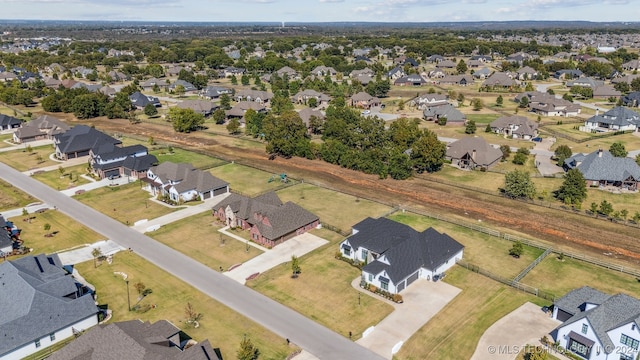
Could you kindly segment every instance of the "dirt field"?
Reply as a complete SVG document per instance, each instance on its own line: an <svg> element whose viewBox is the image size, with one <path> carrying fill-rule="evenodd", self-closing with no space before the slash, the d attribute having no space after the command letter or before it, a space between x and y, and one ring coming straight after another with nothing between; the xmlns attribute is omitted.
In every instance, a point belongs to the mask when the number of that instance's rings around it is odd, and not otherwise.
<svg viewBox="0 0 640 360"><path fill-rule="evenodd" d="M145 138L151 136L158 141L171 142L184 147L194 147L230 161L252 165L273 173L285 172L294 178L300 179L369 199L374 199L395 206L422 208L431 212L439 212L489 223L509 232L517 232L549 242L561 247L568 247L602 257L604 253L612 253L606 259L614 258L640 264L640 229L597 220L567 212L537 206L427 181L418 177L403 181L379 180L377 176L369 175L345 169L317 160L308 160L300 158L268 160L264 150L249 148L238 149L234 144L239 140L227 136L198 133L182 134L176 133L168 126L153 124L143 124L131 125L127 120L113 120L95 119L95 126L102 131L136 134Z"/></svg>

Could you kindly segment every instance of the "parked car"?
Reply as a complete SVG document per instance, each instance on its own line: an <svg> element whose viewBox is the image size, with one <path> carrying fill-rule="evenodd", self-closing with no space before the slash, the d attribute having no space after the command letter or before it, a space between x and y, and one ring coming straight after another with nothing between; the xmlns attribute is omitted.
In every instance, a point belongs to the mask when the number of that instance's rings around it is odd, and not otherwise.
<svg viewBox="0 0 640 360"><path fill-rule="evenodd" d="M368 115L372 112L369 110L364 110L360 113L363 115Z"/></svg>
<svg viewBox="0 0 640 360"><path fill-rule="evenodd" d="M540 137L536 137L532 139L532 141L537 142L541 142L542 140L542 138Z"/></svg>

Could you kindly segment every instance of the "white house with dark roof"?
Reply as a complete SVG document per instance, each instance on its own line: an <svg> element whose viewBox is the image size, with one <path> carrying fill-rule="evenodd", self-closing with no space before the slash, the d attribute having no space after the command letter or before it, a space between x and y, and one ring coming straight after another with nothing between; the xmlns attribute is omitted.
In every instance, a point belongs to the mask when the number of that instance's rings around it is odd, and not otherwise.
<svg viewBox="0 0 640 360"><path fill-rule="evenodd" d="M558 342L560 346L585 359L594 360L607 360L611 359L634 360L639 357L640 335L640 300L625 294L610 295L586 286L571 291L561 298L554 302L552 318L563 322L552 333L554 340Z"/></svg>
<svg viewBox="0 0 640 360"><path fill-rule="evenodd" d="M5 360L21 359L75 335L97 324L99 310L90 291L80 284L65 270L57 255L44 255L40 254L0 263L0 340L0 359Z"/></svg>
<svg viewBox="0 0 640 360"><path fill-rule="evenodd" d="M588 132L598 132L621 131L637 131L640 124L640 114L628 108L620 106L617 106L612 109L600 115L598 113L585 121L585 124L582 130Z"/></svg>
<svg viewBox="0 0 640 360"><path fill-rule="evenodd" d="M148 169L159 162L154 155L148 153L148 149L142 145L133 145L125 147L119 147L112 144L106 144L91 150L89 163L93 172L102 179L117 176L129 176L135 178L140 178L145 177Z"/></svg>
<svg viewBox="0 0 640 360"><path fill-rule="evenodd" d="M614 157L609 151L603 150L598 150L588 154L577 153L565 160L563 167L567 170L576 168L583 174L588 186L611 186L636 191L640 180L640 166L636 163L634 159L626 157Z"/></svg>
<svg viewBox="0 0 640 360"><path fill-rule="evenodd" d="M359 261L366 264L362 269L362 282L375 286L392 294L399 293L419 278L431 280L436 276L444 273L463 257L464 246L449 236L432 228L419 232L408 226L386 218L374 219L369 217L352 227L352 234L348 238L341 242L339 250L342 256L355 261Z"/></svg>
<svg viewBox="0 0 640 360"><path fill-rule="evenodd" d="M15 129L19 128L22 124L23 123L21 120L14 117L3 114L0 114L0 131L12 130Z"/></svg>
<svg viewBox="0 0 640 360"><path fill-rule="evenodd" d="M417 108L418 109L423 110L427 107L432 106L444 105L448 103L448 96L443 94L432 93L423 94L418 96L410 101L409 105Z"/></svg>
<svg viewBox="0 0 640 360"><path fill-rule="evenodd" d="M225 194L229 192L229 184L221 179L215 177L208 172L194 168L191 164L181 163L164 162L158 165L154 166L148 169L146 178L143 180L147 182L146 190L155 195L168 196L173 202L185 202L200 199L205 200L216 196Z"/></svg>
<svg viewBox="0 0 640 360"><path fill-rule="evenodd" d="M12 253L13 249L13 240L11 236L11 231L8 226L10 226L1 214L0 216L0 257L4 256L4 254L8 254Z"/></svg>

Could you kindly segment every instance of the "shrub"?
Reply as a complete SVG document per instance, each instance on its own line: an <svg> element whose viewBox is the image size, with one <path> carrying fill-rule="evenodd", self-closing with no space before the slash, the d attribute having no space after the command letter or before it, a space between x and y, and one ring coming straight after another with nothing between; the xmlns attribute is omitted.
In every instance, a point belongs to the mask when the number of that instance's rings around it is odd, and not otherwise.
<svg viewBox="0 0 640 360"><path fill-rule="evenodd" d="M403 302L403 299L401 295L399 294L393 294L392 296L392 300L397 303L399 303Z"/></svg>
<svg viewBox="0 0 640 360"><path fill-rule="evenodd" d="M376 291L377 293L378 288L376 286L369 284L369 288L368 290L375 293Z"/></svg>

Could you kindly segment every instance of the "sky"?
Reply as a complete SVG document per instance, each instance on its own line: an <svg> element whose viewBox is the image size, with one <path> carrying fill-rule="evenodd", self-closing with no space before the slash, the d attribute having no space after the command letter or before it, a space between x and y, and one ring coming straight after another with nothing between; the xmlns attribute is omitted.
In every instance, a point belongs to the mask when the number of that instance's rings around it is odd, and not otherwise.
<svg viewBox="0 0 640 360"><path fill-rule="evenodd" d="M362 22L433 22L468 21L548 20L623 21L640 22L640 0L0 0L0 19L59 20L92 20L191 21L232 22L260 21L275 22Z"/></svg>

